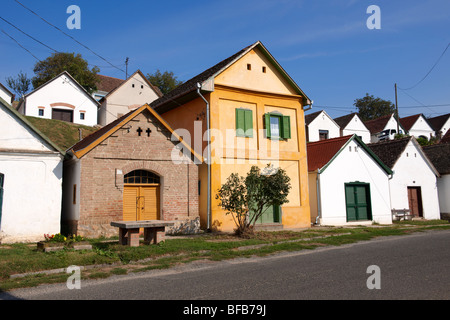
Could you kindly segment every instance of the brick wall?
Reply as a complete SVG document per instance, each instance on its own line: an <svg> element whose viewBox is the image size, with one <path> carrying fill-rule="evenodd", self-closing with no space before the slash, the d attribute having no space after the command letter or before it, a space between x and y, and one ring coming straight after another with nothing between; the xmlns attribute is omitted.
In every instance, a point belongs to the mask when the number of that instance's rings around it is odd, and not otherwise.
<svg viewBox="0 0 450 320"><path fill-rule="evenodd" d="M170 141L171 135L149 111L145 110L84 156L81 161L80 202L80 217L78 223L78 234L89 237L118 235L118 230L110 226L110 222L123 220L122 211L124 182L123 184L124 175L135 170L147 170L156 173L161 179L160 219L168 221L174 220L182 221L199 219L198 167L191 159L181 164L173 163L171 157L174 147L180 143ZM137 134L139 127L142 131L141 135ZM147 133L147 129L152 130L149 137Z"/></svg>

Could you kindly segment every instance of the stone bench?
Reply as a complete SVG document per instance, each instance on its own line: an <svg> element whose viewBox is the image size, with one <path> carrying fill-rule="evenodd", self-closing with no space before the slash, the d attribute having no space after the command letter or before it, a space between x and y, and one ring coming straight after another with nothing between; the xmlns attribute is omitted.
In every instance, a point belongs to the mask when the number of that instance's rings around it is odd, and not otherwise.
<svg viewBox="0 0 450 320"><path fill-rule="evenodd" d="M139 237L141 227L144 231L144 244L157 244L161 242L165 241L165 228L168 226L173 226L174 223L157 220L151 220L149 221L121 221L111 222L111 226L119 228L119 243L122 245L127 245L131 247L135 247L139 246Z"/></svg>
<svg viewBox="0 0 450 320"><path fill-rule="evenodd" d="M392 213L393 218L399 221L403 218L403 220L410 220L411 218L412 217L409 209L394 209L393 208Z"/></svg>

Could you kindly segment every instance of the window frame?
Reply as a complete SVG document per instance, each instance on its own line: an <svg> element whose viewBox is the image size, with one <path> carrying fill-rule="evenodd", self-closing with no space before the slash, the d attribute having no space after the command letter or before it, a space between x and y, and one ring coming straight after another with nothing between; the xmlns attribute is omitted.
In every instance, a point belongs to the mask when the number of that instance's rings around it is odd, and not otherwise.
<svg viewBox="0 0 450 320"><path fill-rule="evenodd" d="M236 132L236 136L239 137L253 138L253 110L249 109L241 108L236 108L235 111ZM243 124L243 129L242 127Z"/></svg>
<svg viewBox="0 0 450 320"><path fill-rule="evenodd" d="M274 140L282 140L286 141L292 138L291 129L291 125L290 116L286 116L280 113L276 112L277 113L271 112L270 113L266 113L264 116L264 122L265 126L266 138ZM279 122L279 136L276 137L272 136L271 127L270 128L271 121L269 120L273 117L274 117L278 118Z"/></svg>

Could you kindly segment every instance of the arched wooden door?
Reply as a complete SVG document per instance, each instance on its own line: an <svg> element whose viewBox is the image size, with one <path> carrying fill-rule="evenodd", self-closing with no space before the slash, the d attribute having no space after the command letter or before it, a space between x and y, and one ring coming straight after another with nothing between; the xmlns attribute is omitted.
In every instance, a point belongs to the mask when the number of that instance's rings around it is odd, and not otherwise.
<svg viewBox="0 0 450 320"><path fill-rule="evenodd" d="M128 173L124 178L123 207L123 221L135 221L160 220L160 177L151 172L143 170L138 170Z"/></svg>

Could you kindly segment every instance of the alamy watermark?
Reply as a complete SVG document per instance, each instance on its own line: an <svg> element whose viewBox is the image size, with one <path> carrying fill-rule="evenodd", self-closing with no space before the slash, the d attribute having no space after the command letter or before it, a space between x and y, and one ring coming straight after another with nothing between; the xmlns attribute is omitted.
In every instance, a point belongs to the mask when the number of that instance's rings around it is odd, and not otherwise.
<svg viewBox="0 0 450 320"><path fill-rule="evenodd" d="M371 5L367 8L366 12L367 14L371 14L371 16L367 19L366 24L367 28L371 30L376 29L381 29L381 10L379 6L375 5Z"/></svg>
<svg viewBox="0 0 450 320"><path fill-rule="evenodd" d="M68 29L70 30L77 29L81 29L81 10L79 6L75 5L70 5L67 9L67 14L71 14L67 20L66 24Z"/></svg>
<svg viewBox="0 0 450 320"><path fill-rule="evenodd" d="M69 290L77 289L81 289L81 268L78 266L71 266L67 268L66 273L71 274L68 278L66 282L66 285Z"/></svg>
<svg viewBox="0 0 450 320"><path fill-rule="evenodd" d="M375 265L370 265L367 269L366 273L371 274L368 278L366 282L367 288L371 290L376 289L381 289L381 270L379 266Z"/></svg>

